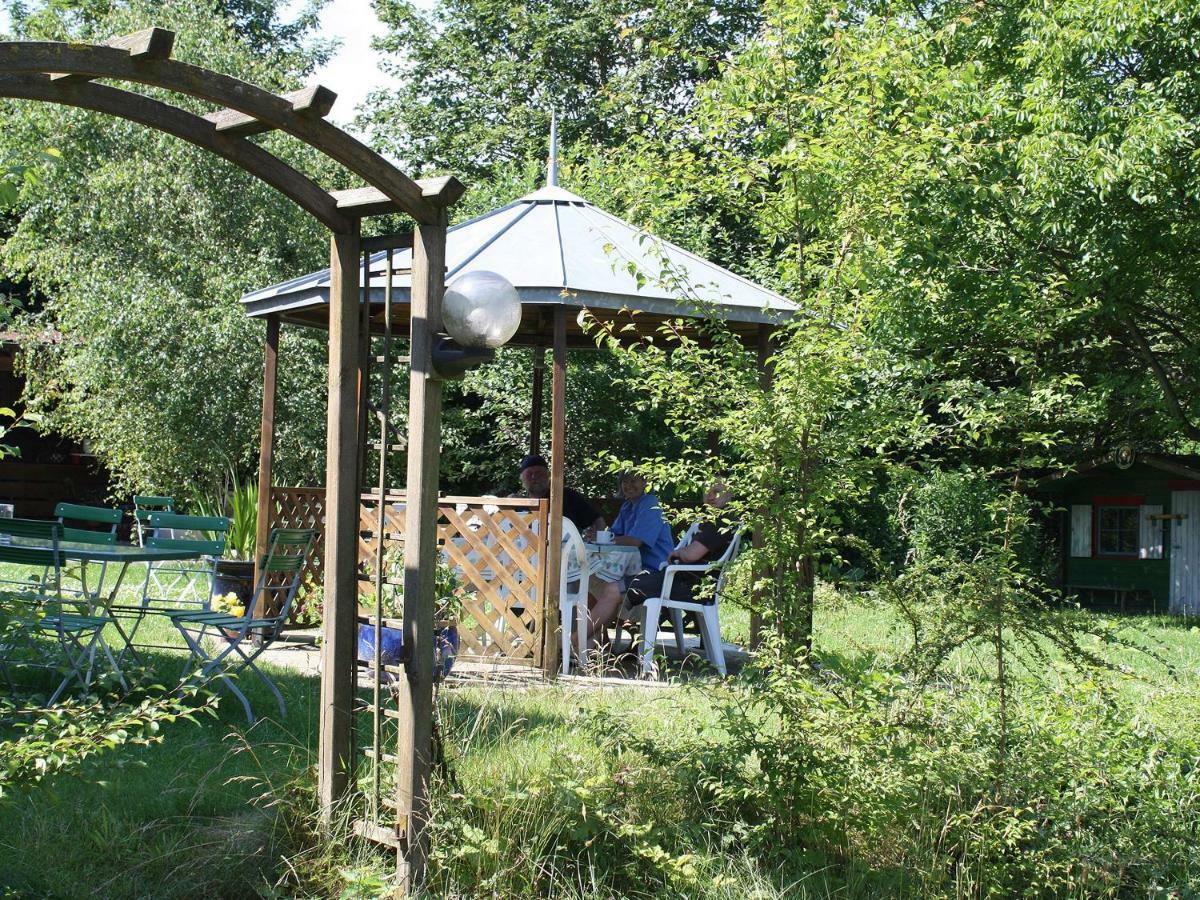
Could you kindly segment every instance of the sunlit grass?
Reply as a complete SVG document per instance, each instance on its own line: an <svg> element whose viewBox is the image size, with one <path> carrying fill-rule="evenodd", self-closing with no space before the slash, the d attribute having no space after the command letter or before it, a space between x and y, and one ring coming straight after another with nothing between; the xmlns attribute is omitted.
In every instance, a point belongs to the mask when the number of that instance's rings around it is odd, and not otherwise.
<svg viewBox="0 0 1200 900"><path fill-rule="evenodd" d="M387 854L328 846L303 852L276 825L276 810L254 805L272 784L292 814L312 814L297 798L296 784L311 786L317 728L317 681L266 665L288 700L288 719L265 718L248 730L239 704L225 702L217 719L171 726L165 744L106 755L82 777L64 777L16 796L0 807L0 885L23 896L246 896L269 888L308 853L308 892L318 896L338 880L341 865L352 869L350 880L382 878L391 870ZM489 826L498 832L546 836L562 823L557 811L541 802L518 808L505 799L507 789L565 772L582 781L594 774L611 778L622 764L601 749L592 726L598 716L610 715L633 732L667 742L714 723L714 709L701 679L700 685L653 691L637 687L592 690L564 683L522 689L470 686L443 687L440 703L449 764L458 791L467 796L497 798ZM1194 733L1200 723L1200 630L1190 623L1158 617L1114 618L1127 635L1155 650L1162 660L1120 648L1104 650L1112 661L1126 666L1130 674L1115 678L1118 691L1141 715L1178 734ZM905 647L905 636L894 616L871 603L824 594L816 618L816 654L827 667L888 665ZM704 896L777 896L782 887L747 859L698 842L694 849L698 870L706 874ZM858 895L847 886L852 869L835 875L819 867L787 896ZM982 677L991 662L985 652L960 652L950 666L964 678ZM746 640L749 615L727 604L721 612L726 640ZM147 655L162 680L177 677L182 656L158 650ZM259 714L276 716L272 697L252 677L243 684ZM560 895L604 896L602 872L593 883L556 884ZM170 636L169 625L148 619L144 635ZM645 803L667 803L659 812L671 816L670 800L645 794ZM1049 680L1079 677L1056 668ZM326 882L310 875L324 870Z"/></svg>

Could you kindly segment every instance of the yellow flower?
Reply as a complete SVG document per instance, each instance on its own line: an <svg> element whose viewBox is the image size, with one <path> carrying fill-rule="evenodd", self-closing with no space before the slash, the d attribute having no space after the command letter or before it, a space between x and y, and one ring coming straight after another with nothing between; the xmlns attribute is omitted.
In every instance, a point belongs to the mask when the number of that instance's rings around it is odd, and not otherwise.
<svg viewBox="0 0 1200 900"><path fill-rule="evenodd" d="M236 617L242 617L245 613L245 607L238 596L235 592L228 592L213 598L212 605L213 609L219 612L223 612Z"/></svg>

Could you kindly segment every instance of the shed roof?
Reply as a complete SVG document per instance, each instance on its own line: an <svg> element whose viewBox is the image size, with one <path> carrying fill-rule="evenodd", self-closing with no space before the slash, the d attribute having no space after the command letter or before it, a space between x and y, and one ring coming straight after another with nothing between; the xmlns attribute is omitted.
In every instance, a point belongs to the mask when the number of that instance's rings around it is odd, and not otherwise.
<svg viewBox="0 0 1200 900"><path fill-rule="evenodd" d="M611 320L626 316L652 322L677 317L726 319L736 331L756 331L759 324L778 323L795 313L796 306L784 297L668 242L657 240L575 194L550 185L495 210L450 228L446 239L447 280L471 270L491 270L504 276L516 287L524 308L522 325L514 343L532 343L544 333L545 312L556 306L590 310L598 319ZM280 315L284 320L317 326L327 324L330 271L326 269L246 294L242 301L249 316ZM395 303L408 304L412 250L401 250L394 253L393 297ZM383 305L386 250L370 255L370 303Z"/></svg>
<svg viewBox="0 0 1200 900"><path fill-rule="evenodd" d="M1055 472L1038 479L1035 486L1040 490L1052 491L1073 484L1079 480L1126 470L1135 464L1143 464L1163 472L1165 478L1200 481L1200 455L1171 454L1136 452L1123 467L1119 462L1118 451L1110 453L1079 464L1072 468Z"/></svg>

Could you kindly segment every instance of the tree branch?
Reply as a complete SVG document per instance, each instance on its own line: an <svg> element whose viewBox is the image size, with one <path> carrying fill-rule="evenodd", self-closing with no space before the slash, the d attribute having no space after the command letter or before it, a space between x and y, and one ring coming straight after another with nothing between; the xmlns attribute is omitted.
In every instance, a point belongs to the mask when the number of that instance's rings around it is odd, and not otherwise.
<svg viewBox="0 0 1200 900"><path fill-rule="evenodd" d="M1130 317L1122 316L1118 319L1127 331L1139 353L1158 381L1168 412L1178 420L1185 436L1191 440L1200 441L1200 427L1192 422L1166 372L1141 331Z"/></svg>

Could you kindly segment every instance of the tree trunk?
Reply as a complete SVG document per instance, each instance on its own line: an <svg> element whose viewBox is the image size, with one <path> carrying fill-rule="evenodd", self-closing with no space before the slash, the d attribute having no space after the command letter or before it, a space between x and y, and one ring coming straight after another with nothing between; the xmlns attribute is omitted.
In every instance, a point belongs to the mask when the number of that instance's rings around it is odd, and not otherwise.
<svg viewBox="0 0 1200 900"><path fill-rule="evenodd" d="M806 657L811 655L813 643L813 616L815 597L815 571L813 557L805 555L794 564L793 575L785 589L790 589L791 595L790 602L780 603L776 608L781 611L787 610L786 619L781 617L777 622L779 635L794 649L801 649ZM782 587L784 571L776 571L777 587Z"/></svg>

